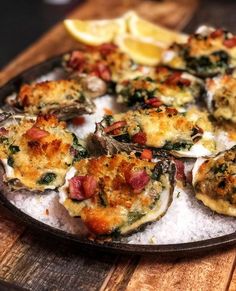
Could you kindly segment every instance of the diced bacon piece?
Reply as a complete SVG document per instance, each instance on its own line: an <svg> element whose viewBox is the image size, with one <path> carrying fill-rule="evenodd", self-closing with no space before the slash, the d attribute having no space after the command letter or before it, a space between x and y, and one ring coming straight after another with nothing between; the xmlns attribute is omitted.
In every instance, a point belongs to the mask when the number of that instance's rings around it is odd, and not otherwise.
<svg viewBox="0 0 236 291"><path fill-rule="evenodd" d="M3 127L1 127L0 130L0 136L6 136L8 134L8 130Z"/></svg>
<svg viewBox="0 0 236 291"><path fill-rule="evenodd" d="M186 177L185 176L184 168L184 164L181 160L175 159L174 162L175 162L176 170L176 179L178 180L185 181Z"/></svg>
<svg viewBox="0 0 236 291"><path fill-rule="evenodd" d="M175 108L169 107L168 108L167 106L166 111L169 116L173 116L178 114L178 112Z"/></svg>
<svg viewBox="0 0 236 291"><path fill-rule="evenodd" d="M130 185L136 193L138 193L142 191L148 183L150 181L150 177L149 176L145 170L139 170L141 171L133 172L132 171L127 173L126 173L125 177L126 183Z"/></svg>
<svg viewBox="0 0 236 291"><path fill-rule="evenodd" d="M181 85L190 86L191 82L190 80L186 79L181 77L182 73L180 72L175 72L170 76L169 76L165 82L168 85Z"/></svg>
<svg viewBox="0 0 236 291"><path fill-rule="evenodd" d="M80 71L80 73L83 69L83 67L85 63L85 56L83 52L79 51L73 51L71 55L70 60L68 62L68 66L75 70Z"/></svg>
<svg viewBox="0 0 236 291"><path fill-rule="evenodd" d="M223 43L225 47L226 46L228 48L232 48L236 46L236 38L234 35L234 37L227 39L225 39Z"/></svg>
<svg viewBox="0 0 236 291"><path fill-rule="evenodd" d="M101 62L98 62L94 67L91 72L91 75L94 75L104 80L105 81L110 81L111 79L111 73L109 67L105 64Z"/></svg>
<svg viewBox="0 0 236 291"><path fill-rule="evenodd" d="M157 108L163 104L162 101L158 100L160 99L156 97L148 99L144 102L147 104L151 106L152 107L153 107Z"/></svg>
<svg viewBox="0 0 236 291"><path fill-rule="evenodd" d="M72 199L79 200L79 201L87 199L91 197L96 193L97 183L96 179L92 176L87 175L85 176L76 176L70 179L69 182L69 197Z"/></svg>
<svg viewBox="0 0 236 291"><path fill-rule="evenodd" d="M137 143L143 145L145 145L147 141L147 137L145 132L139 132L135 134L132 136L132 142Z"/></svg>
<svg viewBox="0 0 236 291"><path fill-rule="evenodd" d="M122 127L126 126L127 123L124 121L118 121L109 126L104 129L104 132L107 133L108 133L117 129L124 128Z"/></svg>
<svg viewBox="0 0 236 291"><path fill-rule="evenodd" d="M110 43L107 43L103 44L99 46L99 50L101 53L101 54L105 56L116 51L117 50L117 46L114 44Z"/></svg>
<svg viewBox="0 0 236 291"><path fill-rule="evenodd" d="M223 35L224 33L225 32L221 29L217 29L211 33L210 36L212 38L217 38Z"/></svg>
<svg viewBox="0 0 236 291"><path fill-rule="evenodd" d="M33 126L35 127L33 127L26 131L26 136L31 139L36 140L42 139L43 138L49 135L49 132L41 129L37 127Z"/></svg>
<svg viewBox="0 0 236 291"><path fill-rule="evenodd" d="M77 116L79 117L74 117L72 120L72 124L76 126L83 125L85 122L85 118L82 116Z"/></svg>
<svg viewBox="0 0 236 291"><path fill-rule="evenodd" d="M141 154L141 159L149 160L150 161L152 159L153 155L152 156L152 151L148 149L144 149Z"/></svg>

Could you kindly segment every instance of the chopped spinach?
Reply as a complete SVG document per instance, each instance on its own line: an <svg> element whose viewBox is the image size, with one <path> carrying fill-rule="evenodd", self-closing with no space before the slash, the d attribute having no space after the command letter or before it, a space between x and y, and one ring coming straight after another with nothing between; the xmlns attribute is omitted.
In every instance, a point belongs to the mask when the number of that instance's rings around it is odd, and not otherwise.
<svg viewBox="0 0 236 291"><path fill-rule="evenodd" d="M11 167L15 166L14 165L14 160L12 156L9 156L7 160L7 164Z"/></svg>
<svg viewBox="0 0 236 291"><path fill-rule="evenodd" d="M126 142L127 143L131 141L130 137L128 133L125 133L120 135L114 136L113 137L113 138L120 142Z"/></svg>
<svg viewBox="0 0 236 291"><path fill-rule="evenodd" d="M105 121L107 126L112 125L110 124L114 123L114 119L112 115L107 115L104 117L104 121Z"/></svg>
<svg viewBox="0 0 236 291"><path fill-rule="evenodd" d="M1 138L0 136L0 143L7 145L9 143L9 139L6 137L2 136Z"/></svg>
<svg viewBox="0 0 236 291"><path fill-rule="evenodd" d="M159 163L157 163L154 168L152 172L151 177L153 180L159 181L160 178L163 173L163 168L161 164Z"/></svg>
<svg viewBox="0 0 236 291"><path fill-rule="evenodd" d="M136 211L132 211L128 213L128 224L131 224L135 222L144 216L146 214Z"/></svg>
<svg viewBox="0 0 236 291"><path fill-rule="evenodd" d="M99 192L98 197L99 195L100 204L104 207L108 206L108 204L106 196L104 192Z"/></svg>
<svg viewBox="0 0 236 291"><path fill-rule="evenodd" d="M51 184L56 178L57 176L56 174L52 172L48 172L48 173L43 174L39 181L38 180L38 184L45 185Z"/></svg>
<svg viewBox="0 0 236 291"><path fill-rule="evenodd" d="M14 145L10 145L9 148L9 149L12 155L13 154L14 154L20 151L20 150L19 146Z"/></svg>
<svg viewBox="0 0 236 291"><path fill-rule="evenodd" d="M71 153L72 153L74 157L73 162L81 160L83 158L87 157L88 155L88 153L86 149L79 143L78 139L74 133L73 136L73 144Z"/></svg>
<svg viewBox="0 0 236 291"><path fill-rule="evenodd" d="M157 194L154 198L152 203L150 204L149 209L151 210L155 207L157 203L160 198L160 194Z"/></svg>
<svg viewBox="0 0 236 291"><path fill-rule="evenodd" d="M186 142L182 142L172 143L169 141L167 141L163 147L163 149L168 150L180 150L185 149L189 150L192 146L193 144L188 143Z"/></svg>
<svg viewBox="0 0 236 291"><path fill-rule="evenodd" d="M214 175L215 174L220 173L224 173L227 169L228 167L226 163L225 163L223 164L222 164L218 166L213 168Z"/></svg>

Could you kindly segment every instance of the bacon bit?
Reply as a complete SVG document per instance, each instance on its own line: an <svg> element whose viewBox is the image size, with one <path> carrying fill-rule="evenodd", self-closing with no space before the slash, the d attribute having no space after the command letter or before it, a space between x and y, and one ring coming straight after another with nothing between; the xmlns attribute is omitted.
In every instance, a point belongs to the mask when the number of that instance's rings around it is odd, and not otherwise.
<svg viewBox="0 0 236 291"><path fill-rule="evenodd" d="M157 108L163 104L161 100L160 101L158 97L155 97L153 98L148 99L144 102L147 104L153 107Z"/></svg>
<svg viewBox="0 0 236 291"><path fill-rule="evenodd" d="M105 128L104 127L104 132L107 133L108 133L117 129L119 129L125 126L126 126L127 122L126 124L126 121L118 121L116 122L115 122L111 125Z"/></svg>
<svg viewBox="0 0 236 291"><path fill-rule="evenodd" d="M77 116L79 117L74 117L72 120L72 124L76 126L79 126L84 124L85 122L85 118L82 116Z"/></svg>
<svg viewBox="0 0 236 291"><path fill-rule="evenodd" d="M100 53L105 56L116 51L117 50L117 46L114 44L110 43L106 43L101 45L100 45L98 49L99 49Z"/></svg>
<svg viewBox="0 0 236 291"><path fill-rule="evenodd" d="M96 193L97 183L96 179L92 176L87 175L85 176L76 176L70 179L69 182L69 196L71 199L75 199L80 201L83 200L87 199L91 197Z"/></svg>
<svg viewBox="0 0 236 291"><path fill-rule="evenodd" d="M144 159L149 161L153 158L152 151L148 149L144 149L141 154L141 159Z"/></svg>
<svg viewBox="0 0 236 291"><path fill-rule="evenodd" d="M103 109L106 115L112 115L113 113L113 111L109 108L105 108Z"/></svg>
<svg viewBox="0 0 236 291"><path fill-rule="evenodd" d="M178 111L174 108L170 107L166 107L166 111L169 117L173 116L178 114Z"/></svg>
<svg viewBox="0 0 236 291"><path fill-rule="evenodd" d="M83 69L85 61L85 56L83 52L79 51L73 51L71 55L70 60L68 62L68 66L75 70L77 70L81 72Z"/></svg>
<svg viewBox="0 0 236 291"><path fill-rule="evenodd" d="M232 48L236 46L236 36L233 37L225 40L224 39L223 44L228 48Z"/></svg>
<svg viewBox="0 0 236 291"><path fill-rule="evenodd" d="M224 33L225 32L221 29L217 29L211 33L210 36L210 37L214 39L219 37L223 35Z"/></svg>
<svg viewBox="0 0 236 291"><path fill-rule="evenodd" d="M7 135L9 131L3 127L1 127L0 130L0 136L3 136Z"/></svg>
<svg viewBox="0 0 236 291"><path fill-rule="evenodd" d="M36 127L34 127L30 128L30 129L26 131L26 136L31 139L36 140L38 140L49 135L49 132Z"/></svg>
<svg viewBox="0 0 236 291"><path fill-rule="evenodd" d="M146 171L144 170L139 170L141 171L133 172L126 173L125 177L126 183L130 185L133 189L135 193L140 193L148 183L150 179L150 178Z"/></svg>
<svg viewBox="0 0 236 291"><path fill-rule="evenodd" d="M175 162L176 170L176 179L178 180L185 181L186 178L184 170L184 163L180 160L175 159L174 162Z"/></svg>
<svg viewBox="0 0 236 291"><path fill-rule="evenodd" d="M161 67L157 67L156 69L156 73L167 74L168 73L168 69L165 67L159 66Z"/></svg>
<svg viewBox="0 0 236 291"><path fill-rule="evenodd" d="M132 136L132 141L135 143L142 144L140 145L145 145L147 141L147 137L145 132L140 132L136 133L136 134Z"/></svg>
<svg viewBox="0 0 236 291"><path fill-rule="evenodd" d="M181 85L190 86L191 82L190 80L186 79L181 77L182 73L180 72L174 72L173 74L166 79L165 84L168 85Z"/></svg>
<svg viewBox="0 0 236 291"><path fill-rule="evenodd" d="M192 171L188 171L186 175L186 182L190 184L192 184L192 178L193 180Z"/></svg>
<svg viewBox="0 0 236 291"><path fill-rule="evenodd" d="M99 63L95 64L93 69L92 70L91 75L94 75L104 80L105 81L110 81L111 79L111 73L109 67L105 64L101 62L97 62Z"/></svg>

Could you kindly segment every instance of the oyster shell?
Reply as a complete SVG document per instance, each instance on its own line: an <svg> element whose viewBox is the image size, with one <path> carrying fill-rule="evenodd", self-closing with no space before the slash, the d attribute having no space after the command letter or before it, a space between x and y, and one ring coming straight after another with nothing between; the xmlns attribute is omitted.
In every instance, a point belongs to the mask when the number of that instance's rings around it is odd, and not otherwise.
<svg viewBox="0 0 236 291"><path fill-rule="evenodd" d="M60 197L60 201L68 211L71 216L79 216L91 232L97 236L112 235L114 234L125 235L138 230L142 226L148 223L155 221L164 215L168 208L172 200L174 185L175 166L171 161L167 160L164 161L160 160L157 163L144 161L139 159L132 154L129 156L123 153L112 156L102 156L95 158L85 159L77 162L67 175L65 185L59 189Z"/></svg>
<svg viewBox="0 0 236 291"><path fill-rule="evenodd" d="M162 61L166 65L172 68L183 70L185 70L195 75L202 77L207 77L222 73L236 65L236 46L235 37L233 34L222 29L217 29L201 25L194 35L189 36L188 42L181 44L174 43L169 49L164 52Z"/></svg>
<svg viewBox="0 0 236 291"><path fill-rule="evenodd" d="M208 79L206 81L206 89L207 93L206 97L206 101L209 112L218 120L226 121L230 121L236 124L236 71L234 70L233 72L215 77L216 78Z"/></svg>
<svg viewBox="0 0 236 291"><path fill-rule="evenodd" d="M101 123L97 125L96 132L91 137L91 144L101 152L112 153L122 151L130 152L131 150L140 151L145 148L150 148L154 154L162 156L171 154L177 157L199 157L215 153L216 149L216 143L214 137L214 131L212 125L208 119L206 112L193 108L189 110L186 114L179 113L176 109L167 107L137 110L105 117Z"/></svg>
<svg viewBox="0 0 236 291"><path fill-rule="evenodd" d="M65 122L59 122L55 116L51 115L34 117L19 115L11 115L8 113L0 113L0 159L5 171L4 177L4 181L11 191L25 189L34 192L43 192L50 189L56 189L64 183L64 179L67 172L73 163L77 160L87 155L87 153L74 134L65 129Z"/></svg>
<svg viewBox="0 0 236 291"><path fill-rule="evenodd" d="M205 206L218 213L231 216L236 216L236 145L230 149L220 153L214 157L197 159L192 172L193 179L192 182L195 193L197 199L203 202Z"/></svg>

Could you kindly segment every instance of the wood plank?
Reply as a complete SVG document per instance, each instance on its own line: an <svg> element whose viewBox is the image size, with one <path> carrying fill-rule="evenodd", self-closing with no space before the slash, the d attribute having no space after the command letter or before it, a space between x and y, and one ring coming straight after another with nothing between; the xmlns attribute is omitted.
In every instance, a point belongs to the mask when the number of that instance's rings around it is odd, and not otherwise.
<svg viewBox="0 0 236 291"><path fill-rule="evenodd" d="M235 291L236 289L236 256L235 259L232 270L232 277L230 279L228 291Z"/></svg>
<svg viewBox="0 0 236 291"><path fill-rule="evenodd" d="M233 249L216 253L212 253L208 255L194 258L184 258L173 261L164 261L159 258L142 258L131 279L127 287L127 291L139 290L148 291L152 291L156 290L161 291L179 291L201 290L214 291L225 291L227 288L231 279L232 268L234 267L235 256L236 254L236 249Z"/></svg>
<svg viewBox="0 0 236 291"><path fill-rule="evenodd" d="M115 255L94 252L90 251L80 250L69 245L63 244L54 239L42 238L36 234L26 234L19 239L8 254L0 261L0 278L8 282L14 283L29 290L39 291L44 290L77 290L90 291L99 289L110 270L116 257Z"/></svg>
<svg viewBox="0 0 236 291"><path fill-rule="evenodd" d="M172 28L182 28L188 21L197 7L198 0L185 0L171 1L165 0L160 3L152 1L130 0L125 1L115 0L111 1L101 0L97 0L95 6L93 0L88 0L67 17L73 18L88 19L95 19L119 16L132 7L143 16L153 21ZM0 74L0 86L4 84L5 82L25 69L52 56L72 49L78 47L78 43L71 39L66 32L62 24L61 23L53 28L36 43L20 55L7 66L4 69ZM97 9L97 7L102 7L102 9Z"/></svg>

